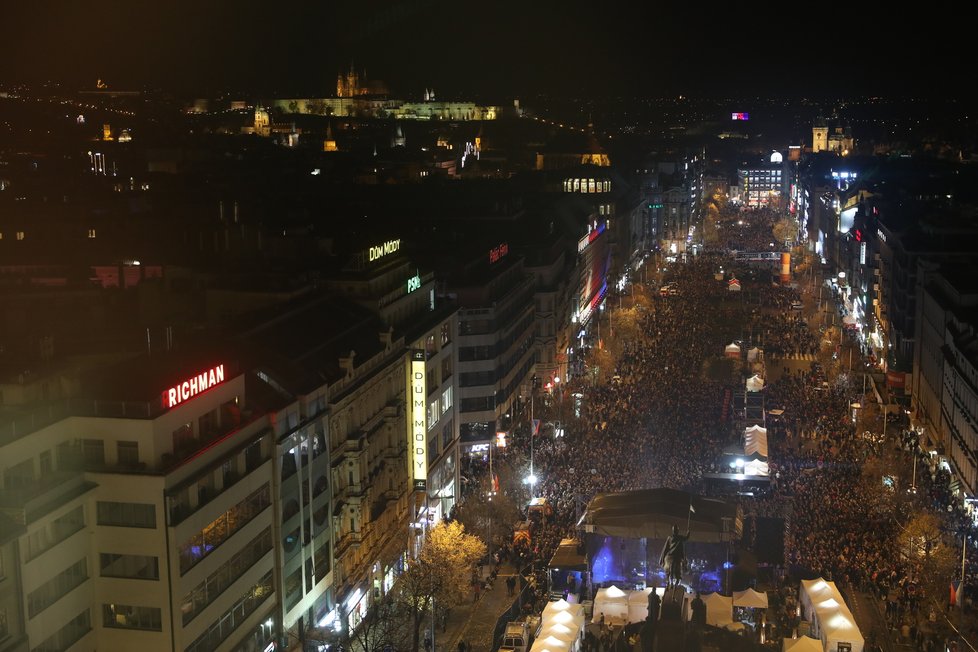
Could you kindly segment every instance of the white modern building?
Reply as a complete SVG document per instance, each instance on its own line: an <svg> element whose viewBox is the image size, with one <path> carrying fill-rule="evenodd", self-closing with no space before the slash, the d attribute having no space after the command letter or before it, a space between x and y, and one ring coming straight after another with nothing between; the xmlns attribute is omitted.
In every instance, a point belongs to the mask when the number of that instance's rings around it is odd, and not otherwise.
<svg viewBox="0 0 978 652"><path fill-rule="evenodd" d="M129 361L106 372L89 400L73 400L38 414L23 414L0 425L1 522L15 524L14 549L3 552L17 557L24 634L29 650L256 650L273 649L280 613L281 572L276 549L281 530L276 502L280 493L273 455L278 438L299 414L299 405L283 399L251 401L246 380L233 360L202 356L161 357Z"/></svg>

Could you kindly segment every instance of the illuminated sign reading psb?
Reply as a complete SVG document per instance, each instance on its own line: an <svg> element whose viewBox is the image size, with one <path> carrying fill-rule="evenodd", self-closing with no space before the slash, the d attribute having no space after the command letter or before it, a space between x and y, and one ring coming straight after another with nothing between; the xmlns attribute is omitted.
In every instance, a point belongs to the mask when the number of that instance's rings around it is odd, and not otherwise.
<svg viewBox="0 0 978 652"><path fill-rule="evenodd" d="M371 262L398 251L400 246L401 239L394 239L386 242L378 246L371 246L368 251L368 258Z"/></svg>
<svg viewBox="0 0 978 652"><path fill-rule="evenodd" d="M225 365L221 364L198 374L164 391L162 397L164 408L172 408L189 399L210 389L225 380Z"/></svg>
<svg viewBox="0 0 978 652"><path fill-rule="evenodd" d="M411 293L419 289L422 284L420 275L415 275L407 280L407 293Z"/></svg>
<svg viewBox="0 0 978 652"><path fill-rule="evenodd" d="M409 456L410 474L413 479L413 486L415 491L426 491L427 463L426 389L426 363L424 350L414 350L411 355L408 389L409 393L410 416L409 441L410 452Z"/></svg>

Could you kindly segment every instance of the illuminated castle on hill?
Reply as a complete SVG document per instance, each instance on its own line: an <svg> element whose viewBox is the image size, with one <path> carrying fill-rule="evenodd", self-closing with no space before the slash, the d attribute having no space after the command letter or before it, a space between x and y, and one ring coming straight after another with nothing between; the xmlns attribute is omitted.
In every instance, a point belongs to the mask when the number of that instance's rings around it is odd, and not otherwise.
<svg viewBox="0 0 978 652"><path fill-rule="evenodd" d="M403 120L440 120L463 121L493 120L499 118L507 108L499 105L484 105L468 101L436 101L434 90L426 87L422 101L409 101L389 98L387 86L381 81L367 79L365 72L359 73L351 66L350 71L338 75L336 83L336 97L326 98L288 98L267 100L264 104L281 114L302 114L345 117L376 118ZM514 102L512 113L519 113L518 102Z"/></svg>

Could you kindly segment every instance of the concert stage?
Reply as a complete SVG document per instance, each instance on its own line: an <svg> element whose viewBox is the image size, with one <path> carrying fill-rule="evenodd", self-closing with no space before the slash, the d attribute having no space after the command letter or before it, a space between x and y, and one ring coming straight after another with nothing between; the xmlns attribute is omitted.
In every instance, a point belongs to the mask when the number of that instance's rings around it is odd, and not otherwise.
<svg viewBox="0 0 978 652"><path fill-rule="evenodd" d="M593 586L602 586L614 583L621 587L666 586L665 572L659 564L660 552L674 525L683 534L690 532L684 548L688 565L683 575L683 583L695 591L709 592L721 590L733 551L733 544L741 539L743 526L739 505L722 500L697 496L677 490L660 488L598 495L590 503L579 524L584 533L584 543Z"/></svg>

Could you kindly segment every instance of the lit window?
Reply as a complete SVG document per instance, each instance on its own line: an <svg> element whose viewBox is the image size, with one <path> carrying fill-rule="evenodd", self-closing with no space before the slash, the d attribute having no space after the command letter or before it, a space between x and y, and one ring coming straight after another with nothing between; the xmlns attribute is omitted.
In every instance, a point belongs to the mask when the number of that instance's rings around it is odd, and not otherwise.
<svg viewBox="0 0 978 652"><path fill-rule="evenodd" d="M87 230L87 238L92 239L96 238L96 230L93 228Z"/></svg>
<svg viewBox="0 0 978 652"><path fill-rule="evenodd" d="M16 234L16 240L21 241L25 239L25 232L23 231L17 231Z"/></svg>

